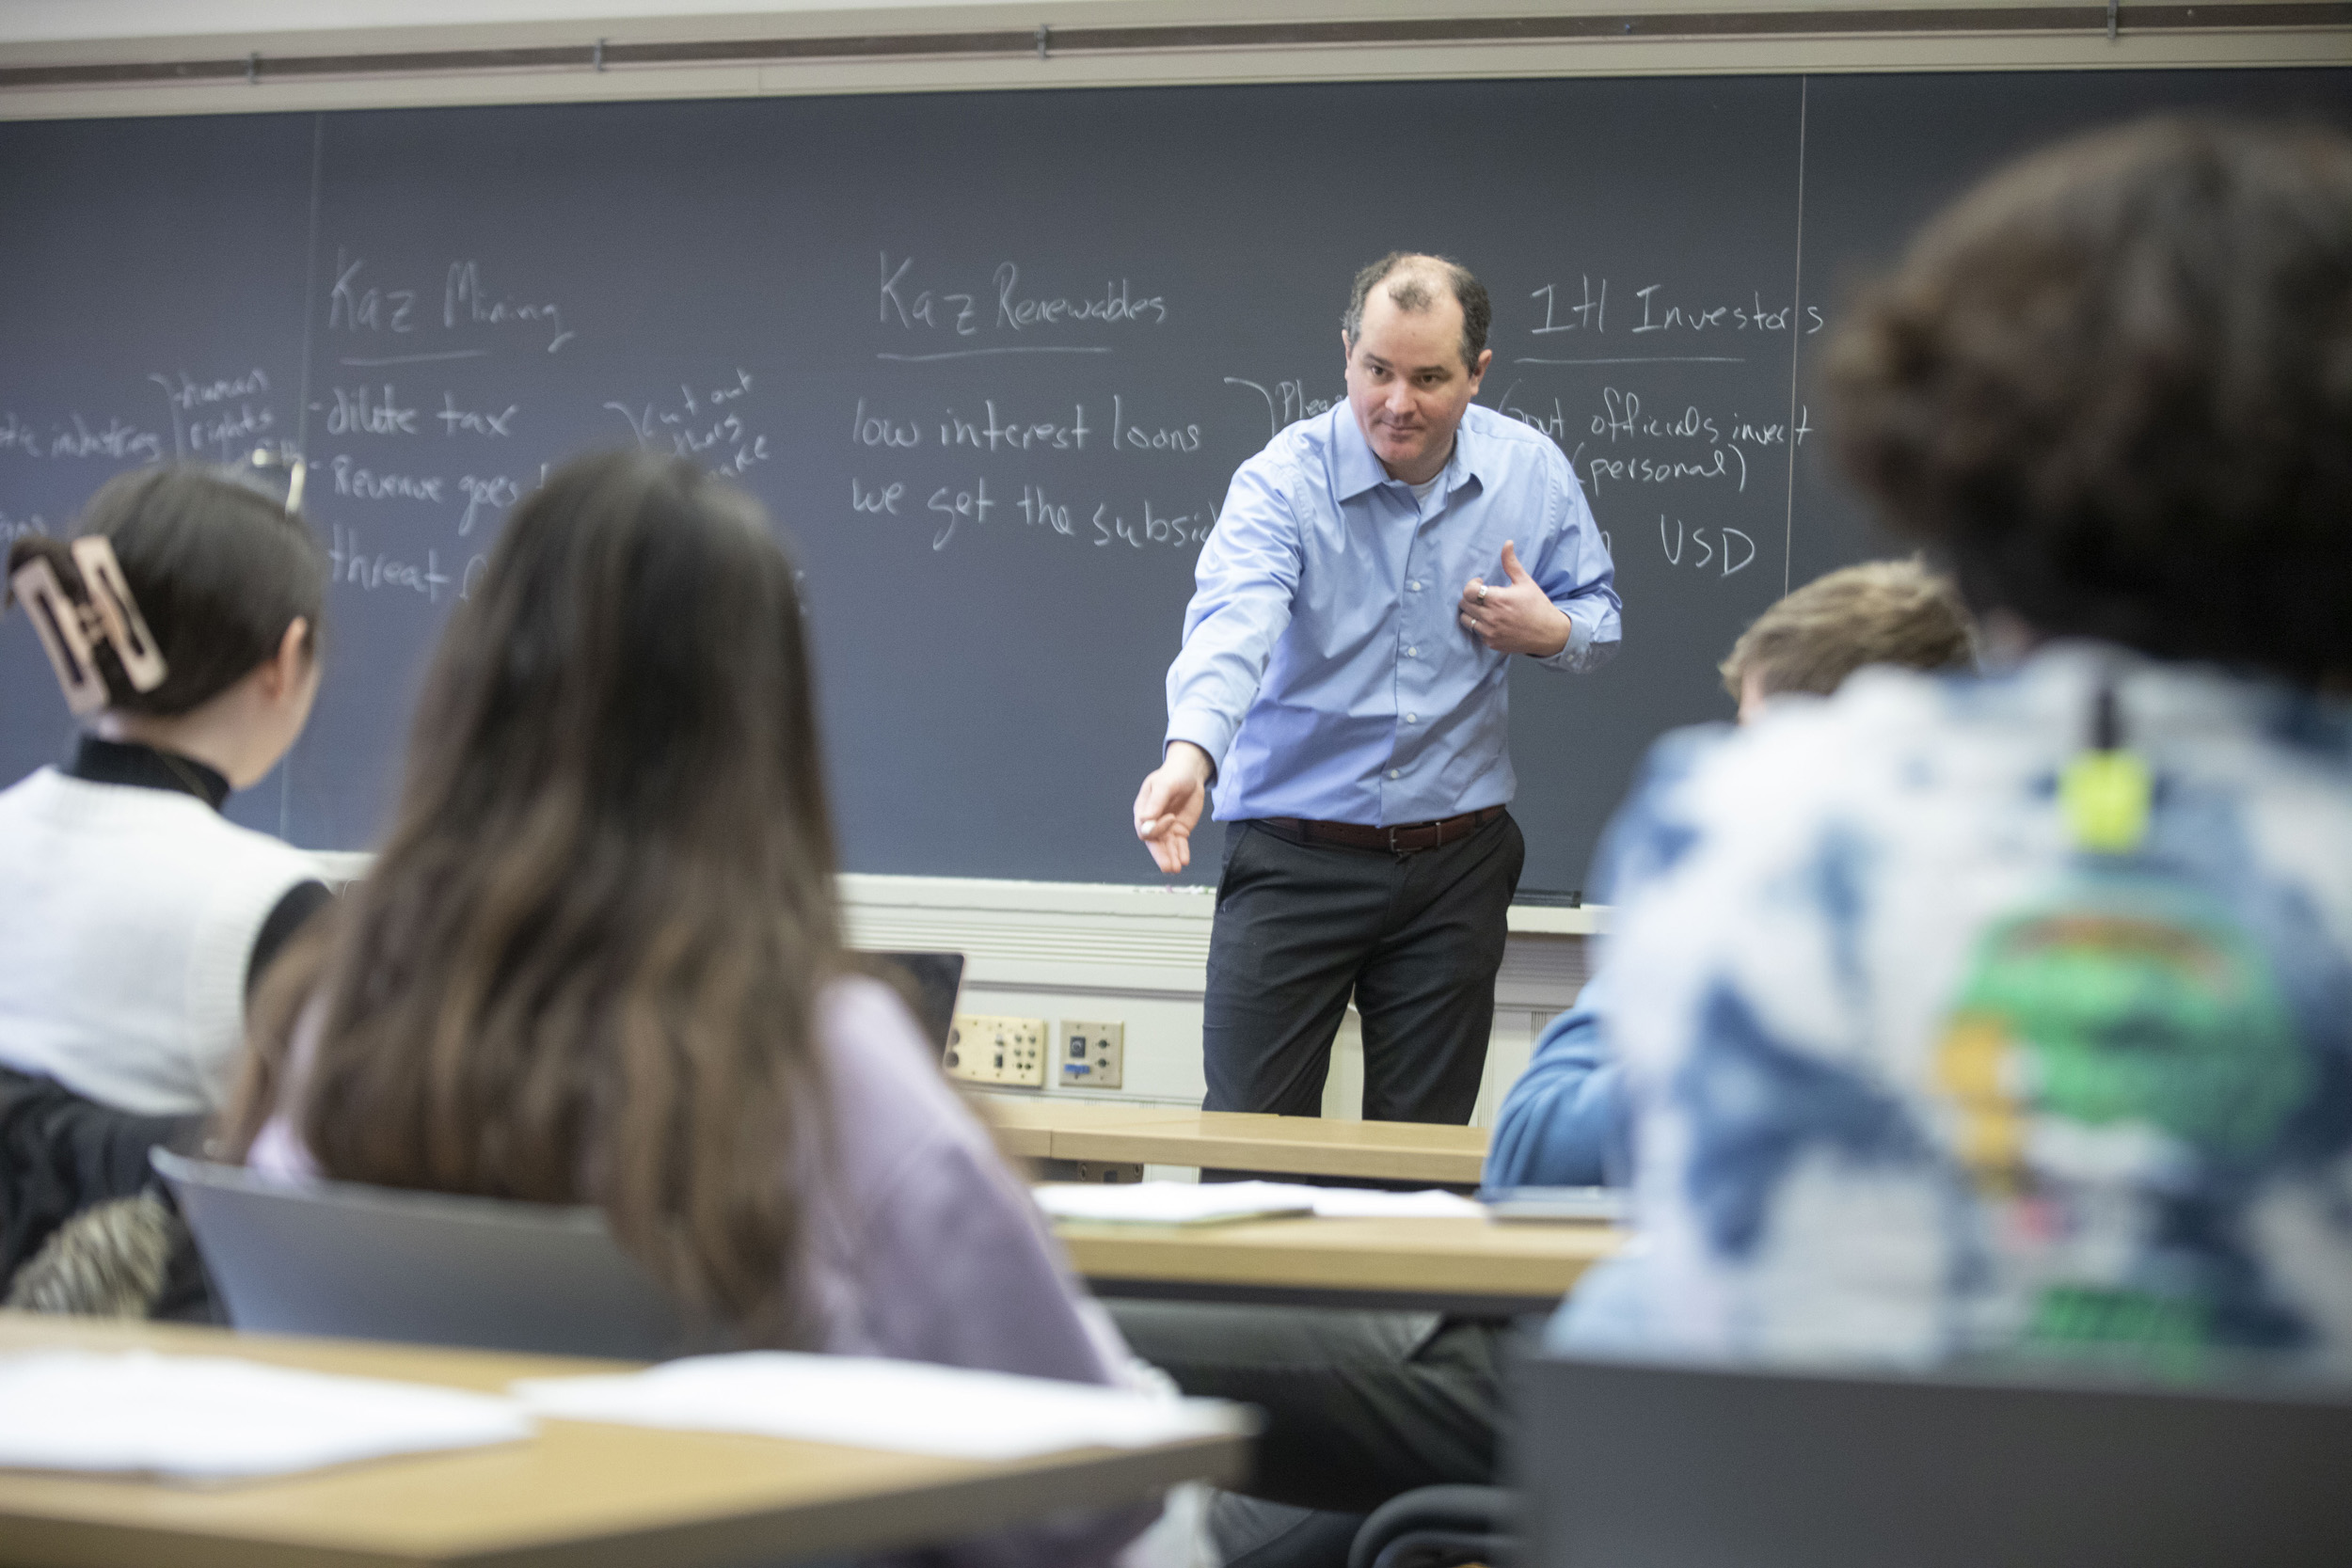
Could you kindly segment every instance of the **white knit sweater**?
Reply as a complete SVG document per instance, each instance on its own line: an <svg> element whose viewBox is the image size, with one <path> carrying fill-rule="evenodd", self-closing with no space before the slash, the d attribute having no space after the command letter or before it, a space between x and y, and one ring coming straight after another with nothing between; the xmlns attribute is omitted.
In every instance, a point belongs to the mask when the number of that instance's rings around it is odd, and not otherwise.
<svg viewBox="0 0 2352 1568"><path fill-rule="evenodd" d="M314 858L274 838L230 823L199 798L170 791L79 780L43 768L0 794L0 1065L51 1076L90 1099L144 1116L215 1110L226 1098L242 1045L247 961L262 924L290 888L321 875Z"/></svg>

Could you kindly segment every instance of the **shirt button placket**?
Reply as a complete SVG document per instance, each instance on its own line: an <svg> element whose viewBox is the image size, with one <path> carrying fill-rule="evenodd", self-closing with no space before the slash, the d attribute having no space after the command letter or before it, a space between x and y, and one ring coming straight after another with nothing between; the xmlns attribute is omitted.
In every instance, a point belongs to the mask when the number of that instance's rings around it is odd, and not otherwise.
<svg viewBox="0 0 2352 1568"><path fill-rule="evenodd" d="M1405 597L1400 609L1399 639L1404 657L1399 662L1396 692L1401 721L1386 777L1388 783L1401 783L1404 764L1419 754L1419 707L1431 681L1422 644L1416 640L1425 627L1419 626L1428 579L1415 558L1424 552L1421 539L1416 538L1404 564Z"/></svg>

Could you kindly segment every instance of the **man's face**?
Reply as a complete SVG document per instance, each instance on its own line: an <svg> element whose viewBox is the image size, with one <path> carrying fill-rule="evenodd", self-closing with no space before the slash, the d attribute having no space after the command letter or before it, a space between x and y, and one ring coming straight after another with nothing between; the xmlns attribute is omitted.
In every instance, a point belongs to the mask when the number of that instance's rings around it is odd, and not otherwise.
<svg viewBox="0 0 2352 1568"><path fill-rule="evenodd" d="M1346 380L1351 405L1368 444L1392 478L1416 484L1437 476L1451 454L1454 433L1492 356L1483 351L1474 370L1465 366L1461 354L1463 311L1448 289L1438 283L1430 308L1415 312L1402 311L1390 297L1386 281L1375 286L1366 299L1359 339L1347 348Z"/></svg>

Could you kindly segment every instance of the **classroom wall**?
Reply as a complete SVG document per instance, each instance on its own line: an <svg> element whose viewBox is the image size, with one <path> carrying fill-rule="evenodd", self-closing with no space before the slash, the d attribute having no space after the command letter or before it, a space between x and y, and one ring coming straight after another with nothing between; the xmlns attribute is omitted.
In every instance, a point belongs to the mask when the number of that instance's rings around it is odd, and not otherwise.
<svg viewBox="0 0 2352 1568"><path fill-rule="evenodd" d="M2352 35L2338 6L2218 0L2196 7L2122 5L2110 37L2104 8L1924 0L1684 0L1635 5L1624 0L799 0L771 6L742 0L14 0L0 8L0 118L45 118L715 96L1219 83L1647 74L2286 66L2352 61ZM591 66L588 54L600 38L614 45L758 40L865 40L818 57ZM31 86L7 81L9 70L243 59L259 55L256 78ZM450 72L432 63L438 52L559 47L574 50L570 63ZM1513 37L1492 24L1458 36L1462 24L1533 17L1576 24L1577 37ZM270 74L276 58L372 55L343 71L287 78ZM1103 28L1157 29L1137 44L1086 32ZM1343 24L1375 24L1373 35L1332 33ZM975 50L970 38L992 33L1004 41ZM1422 24L1422 37L1397 37L1396 24ZM1289 32L1231 32L1250 24Z"/></svg>
<svg viewBox="0 0 2352 1568"><path fill-rule="evenodd" d="M2143 26L2154 8L2124 5L2113 37L2082 7L2085 24L2054 30L2013 6L1886 0L1868 6L1749 0L1642 7L1598 0L13 0L0 8L0 119L242 112L441 104L1206 83L1649 74L2319 65L2352 61L2352 35L2336 8L2265 5L2236 24L2242 0L2201 5L2197 27ZM954 949L967 954L966 1011L1124 1023L1126 1066L1118 1099L1198 1103L1200 1002L1212 899L1201 890L853 875L843 879L851 940L866 948ZM1574 1000L1605 911L1518 911L1498 989L1496 1029L1475 1121L1486 1125L1546 1019ZM1628 18L1615 37L1352 41L1312 30L1332 22L1459 23L1465 17ZM759 40L865 40L837 57L595 67L584 55L593 45ZM213 62L250 59L251 80L47 81L40 71ZM437 68L452 51L570 48L569 63L504 70ZM1195 28L1190 40L1126 49L1053 41L1104 27ZM1361 1075L1351 1013L1327 1095L1326 1114L1351 1116ZM333 57L352 62L339 73L272 75L271 61ZM1219 25L1298 23L1295 39L1217 34ZM1019 47L974 50L958 40L1016 34ZM1935 27L1905 26L1904 10L1936 12ZM338 868L357 875L366 857L352 856ZM1053 1084L1043 1093L1096 1095Z"/></svg>
<svg viewBox="0 0 2352 1568"><path fill-rule="evenodd" d="M1075 1088L1057 1079L1045 1093L1198 1105L1204 1088L1200 1053L1201 1007L1214 896L1210 890L850 875L842 879L850 941L869 950L962 950L967 963L961 1007L967 1012L1045 1019L1058 1041L1063 1021L1117 1022L1125 1024L1125 1074L1116 1093ZM1588 973L1587 939L1606 922L1599 911L1518 909L1498 982L1495 1026L1473 1125L1489 1126L1502 1095L1525 1066L1534 1038L1549 1018L1571 1003ZM1362 1077L1358 1022L1352 1008L1343 1028L1326 1094L1324 1115L1351 1119L1359 1115Z"/></svg>
<svg viewBox="0 0 2352 1568"><path fill-rule="evenodd" d="M966 957L961 1012L1042 1020L1057 1042L1064 1022L1120 1022L1125 1033L1123 1082L1116 1091L1074 1087L1056 1076L1040 1091L1060 1097L1199 1105L1204 1089L1200 1053L1201 1007L1214 896L1208 889L846 874L840 879L848 940L869 951L959 951ZM1498 980L1495 1026L1472 1125L1490 1126L1502 1096L1526 1064L1534 1039L1552 1016L1571 1004L1589 973L1590 938L1606 928L1606 910L1518 908ZM1356 1016L1351 1008L1342 1031L1323 1107L1327 1117L1355 1120L1360 1110L1361 1058ZM363 854L323 855L338 880L364 876L369 857Z"/></svg>

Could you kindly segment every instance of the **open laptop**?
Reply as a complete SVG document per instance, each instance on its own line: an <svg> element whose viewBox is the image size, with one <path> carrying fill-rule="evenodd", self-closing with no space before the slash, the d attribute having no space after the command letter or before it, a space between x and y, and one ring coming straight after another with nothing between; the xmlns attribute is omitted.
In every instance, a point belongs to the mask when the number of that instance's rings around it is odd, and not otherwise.
<svg viewBox="0 0 2352 1568"><path fill-rule="evenodd" d="M909 983L900 990L912 992L908 998L928 1038L944 1053L951 1031L965 956L957 952L867 952L861 957L897 969Z"/></svg>

